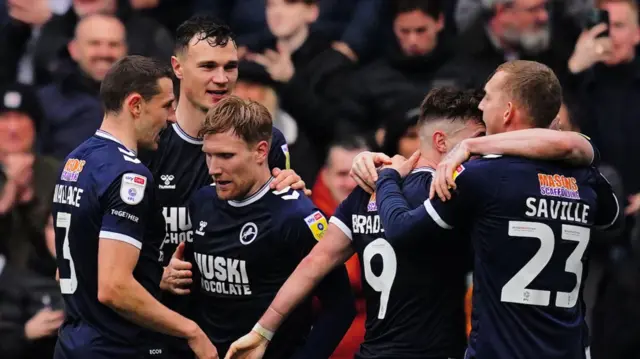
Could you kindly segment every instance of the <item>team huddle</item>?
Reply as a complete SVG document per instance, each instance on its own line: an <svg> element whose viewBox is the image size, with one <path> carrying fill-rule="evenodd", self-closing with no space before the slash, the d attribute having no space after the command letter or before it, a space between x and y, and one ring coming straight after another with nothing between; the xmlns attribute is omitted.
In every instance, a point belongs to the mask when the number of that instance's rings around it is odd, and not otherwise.
<svg viewBox="0 0 640 359"><path fill-rule="evenodd" d="M581 293L592 230L605 230L619 223L618 203L607 180L597 170L599 154L585 135L551 128L562 103L562 89L552 70L536 62L516 61L501 64L481 91L441 88L430 91L421 105L418 126L420 149L410 159L365 151L355 159L351 173L359 185L328 219L308 198L304 183L290 168L287 144L264 105L231 96L238 76L238 53L231 29L205 16L196 16L178 27L172 68L149 58L131 55L114 64L102 83L100 93L106 115L97 133L69 154L56 185L53 201L57 262L66 315L58 337L54 358L329 358L355 317L355 305L344 263L356 252L360 259L366 308L366 334L356 359L513 359L588 359L589 336ZM464 303L466 272L474 272L471 336L465 334ZM179 100L174 108L173 75L180 81ZM311 308L314 296L321 303L318 314Z"/></svg>

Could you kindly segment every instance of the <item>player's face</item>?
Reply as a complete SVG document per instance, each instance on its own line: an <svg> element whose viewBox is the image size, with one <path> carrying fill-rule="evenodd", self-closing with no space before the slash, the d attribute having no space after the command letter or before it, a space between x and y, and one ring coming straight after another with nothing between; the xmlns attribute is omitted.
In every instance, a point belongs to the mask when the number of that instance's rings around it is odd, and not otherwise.
<svg viewBox="0 0 640 359"><path fill-rule="evenodd" d="M142 112L140 119L136 122L136 133L138 141L138 147L150 150L156 150L158 146L159 134L166 126L168 122L175 122L175 115L174 104L175 100L173 92L173 85L171 80L167 78L163 78L158 81L160 92L148 101L143 101Z"/></svg>
<svg viewBox="0 0 640 359"><path fill-rule="evenodd" d="M398 14L394 20L393 29L397 40L405 56L423 56L431 52L437 45L437 39L438 35L444 26L444 18L435 19L419 10L412 11Z"/></svg>
<svg viewBox="0 0 640 359"><path fill-rule="evenodd" d="M638 22L638 14L635 14L632 7L628 4L624 2L606 2L602 7L609 11L610 21L610 26L609 30L610 36L613 46L613 50L610 56L605 59L604 63L611 66L632 60L635 55L635 48L640 42L640 28Z"/></svg>
<svg viewBox="0 0 640 359"><path fill-rule="evenodd" d="M236 84L238 76L238 55L236 46L233 41L228 41L225 46L218 46L212 47L207 40L198 41L198 37L194 37L188 47L183 53L172 59L173 68L176 75L180 80L181 93L195 106L205 112L222 99L232 92Z"/></svg>
<svg viewBox="0 0 640 359"><path fill-rule="evenodd" d="M237 200L245 198L256 184L258 174L267 159L269 145L265 140L253 145L248 144L231 130L223 133L205 135L203 145L203 151L206 155L209 172L216 184L216 191L219 198L225 200Z"/></svg>
<svg viewBox="0 0 640 359"><path fill-rule="evenodd" d="M509 109L509 104L506 93L502 89L508 75L500 70L493 76L489 80L485 86L485 95L479 105L479 109L483 112L483 122L485 123L487 136L488 135L505 132L505 122Z"/></svg>
<svg viewBox="0 0 640 359"><path fill-rule="evenodd" d="M318 14L316 5L308 5L301 1L294 2L283 0L267 0L266 7L266 18L269 29L276 38L288 38L298 33L304 28L315 21Z"/></svg>
<svg viewBox="0 0 640 359"><path fill-rule="evenodd" d="M11 111L0 113L0 153L9 153L30 152L33 147L35 139L35 127L33 121L28 115L18 112Z"/></svg>

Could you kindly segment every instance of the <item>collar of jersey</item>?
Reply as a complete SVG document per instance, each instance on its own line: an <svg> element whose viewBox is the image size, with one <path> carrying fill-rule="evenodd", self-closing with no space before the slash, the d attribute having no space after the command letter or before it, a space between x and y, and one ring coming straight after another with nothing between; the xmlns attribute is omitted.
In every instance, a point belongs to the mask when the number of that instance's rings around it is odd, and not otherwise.
<svg viewBox="0 0 640 359"><path fill-rule="evenodd" d="M422 172L429 172L434 173L436 170L430 167L426 166L422 167L420 167L416 168L411 171L411 174Z"/></svg>
<svg viewBox="0 0 640 359"><path fill-rule="evenodd" d="M95 134L96 136L115 142L120 145L124 147L127 150L136 155L136 151L134 151L128 148L121 142L119 140L109 133L103 130L98 129Z"/></svg>
<svg viewBox="0 0 640 359"><path fill-rule="evenodd" d="M256 193L249 197L243 200L239 201L232 200L228 201L228 204L234 207L242 207L247 206L257 201L262 198L265 194L269 192L270 188L269 185L274 179L272 176Z"/></svg>
<svg viewBox="0 0 640 359"><path fill-rule="evenodd" d="M185 141L192 144L198 145L202 145L203 141L200 139L195 138L187 134L177 123L173 123L172 126L174 130L178 135L181 138Z"/></svg>

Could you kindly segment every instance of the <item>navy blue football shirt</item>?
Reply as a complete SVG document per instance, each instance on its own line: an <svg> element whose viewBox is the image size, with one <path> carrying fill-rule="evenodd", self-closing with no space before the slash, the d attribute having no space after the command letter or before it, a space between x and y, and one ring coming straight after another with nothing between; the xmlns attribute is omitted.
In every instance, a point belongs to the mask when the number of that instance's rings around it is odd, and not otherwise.
<svg viewBox="0 0 640 359"><path fill-rule="evenodd" d="M465 290L465 274L467 267L468 247L463 244L464 240L444 239L437 241L411 240L399 245L393 245L388 242L378 212L375 192L372 196L358 187L340 204L330 221L339 227L352 242L353 249L359 255L367 316L365 338L356 357L360 359L403 358L461 358L466 345L463 301ZM402 192L412 206L419 206L427 197L432 178L433 168L417 168L403 181ZM459 235L453 231L448 237Z"/></svg>
<svg viewBox="0 0 640 359"><path fill-rule="evenodd" d="M426 241L438 240L438 235L459 227L471 234L475 254L472 329L467 357L480 359L534 358L557 359L583 359L585 338L584 311L581 293L591 228L613 224L619 212L617 201L608 183L594 167L569 167L557 162L537 161L513 157L487 156L459 167L455 177L457 188L452 199L444 203L437 199L411 210L398 187L399 176L395 170L383 170L379 176L377 202L383 223L392 242L409 233L420 236Z"/></svg>
<svg viewBox="0 0 640 359"><path fill-rule="evenodd" d="M66 325L87 325L97 332L101 338L91 340L98 345L111 344L128 348L135 353L141 328L129 321L98 301L98 250L100 238L125 242L143 251L134 273L144 273L148 276L158 272L152 268L140 268L146 264L144 257L157 255L160 242L154 243L143 236L151 214L154 184L152 175L136 156L134 152L128 149L108 133L98 130L95 135L86 141L68 155L55 187L52 211L55 229L55 241L60 279L60 286L65 305L65 320L59 340L71 340L68 346L78 345L83 339L72 334L64 335ZM149 283L149 277L144 277L139 281Z"/></svg>
<svg viewBox="0 0 640 359"><path fill-rule="evenodd" d="M219 354L223 356L232 342L249 332L269 306L278 291L300 262L323 236L328 224L324 216L302 192L287 188L281 191L274 191L269 188L270 180L255 194L241 201L225 201L218 198L215 186L208 186L196 192L189 208L194 226L194 242L187 245L188 256L193 258L195 305L198 314L194 318L218 349ZM266 351L265 358L289 358L305 343L311 328L311 302L309 298L291 313L277 332ZM345 267L334 270L336 281L322 281L332 287L326 287L325 293L337 297L346 293L350 296L350 289ZM342 321L335 330L347 329L353 317L339 319ZM335 341L336 346L341 338L336 336Z"/></svg>

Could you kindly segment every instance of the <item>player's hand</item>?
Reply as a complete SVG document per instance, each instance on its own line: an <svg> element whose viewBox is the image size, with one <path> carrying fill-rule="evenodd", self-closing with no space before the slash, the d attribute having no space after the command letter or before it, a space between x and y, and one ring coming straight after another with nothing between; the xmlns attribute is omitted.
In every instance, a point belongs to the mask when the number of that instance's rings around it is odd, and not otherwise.
<svg viewBox="0 0 640 359"><path fill-rule="evenodd" d="M609 28L607 24L601 23L588 30L584 31L580 36L575 46L574 51L568 62L568 67L572 73L579 73L591 67L596 63L604 61L607 57L611 55L613 46L610 37L597 37Z"/></svg>
<svg viewBox="0 0 640 359"><path fill-rule="evenodd" d="M359 187L371 194L375 191L375 184L378 178L377 167L384 165L389 165L392 163L391 159L383 153L377 153L365 151L357 155L353 161L350 176L355 180Z"/></svg>
<svg viewBox="0 0 640 359"><path fill-rule="evenodd" d="M184 253L185 243L181 242L176 249L168 265L164 269L162 279L160 285L161 289L177 295L185 295L190 293L189 287L192 283L192 271L191 273L192 263L184 261Z"/></svg>
<svg viewBox="0 0 640 359"><path fill-rule="evenodd" d="M286 187L290 187L295 190L303 190L306 196L311 196L312 193L311 190L307 189L305 183L297 173L291 169L281 170L279 168L275 168L272 170L272 174L275 178L270 185L271 188L279 191L285 189Z"/></svg>
<svg viewBox="0 0 640 359"><path fill-rule="evenodd" d="M224 359L261 359L263 356L269 343L269 341L254 331L252 331L235 341L230 347Z"/></svg>
<svg viewBox="0 0 640 359"><path fill-rule="evenodd" d="M381 167L384 169L391 168L397 171L402 178L406 177L411 171L415 166L417 162L420 157L420 151L418 150L412 154L410 158L406 159L402 156L396 154L392 159L391 165Z"/></svg>
<svg viewBox="0 0 640 359"><path fill-rule="evenodd" d="M199 328L196 334L188 338L187 337L188 343L191 349L195 354L198 359L218 359L219 357L217 350L211 342L205 333Z"/></svg>
<svg viewBox="0 0 640 359"><path fill-rule="evenodd" d="M429 198L433 200L435 193L443 202L451 198L451 194L450 189L455 189L456 185L453 176L454 172L461 164L469 159L470 154L463 140L462 142L457 145L441 160L437 167L437 171L433 177L431 184Z"/></svg>
<svg viewBox="0 0 640 359"><path fill-rule="evenodd" d="M64 312L60 310L53 311L49 308L44 308L32 317L25 325L24 330L25 338L29 340L35 340L54 335L63 322L64 318Z"/></svg>

